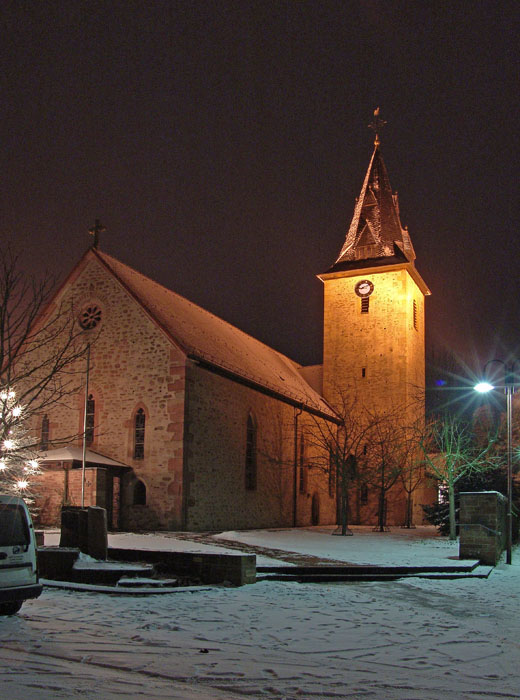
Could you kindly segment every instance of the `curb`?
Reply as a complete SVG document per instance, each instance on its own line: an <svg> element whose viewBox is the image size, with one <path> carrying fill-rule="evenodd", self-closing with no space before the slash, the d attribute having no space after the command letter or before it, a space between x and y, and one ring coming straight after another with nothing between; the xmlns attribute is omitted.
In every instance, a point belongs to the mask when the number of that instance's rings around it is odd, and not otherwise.
<svg viewBox="0 0 520 700"><path fill-rule="evenodd" d="M152 587L142 588L118 586L110 586L62 581L58 581L40 578L40 582L44 587L55 588L80 592L102 593L116 595L127 595L136 596L179 593L193 593L211 590L215 587L205 586L179 587Z"/></svg>

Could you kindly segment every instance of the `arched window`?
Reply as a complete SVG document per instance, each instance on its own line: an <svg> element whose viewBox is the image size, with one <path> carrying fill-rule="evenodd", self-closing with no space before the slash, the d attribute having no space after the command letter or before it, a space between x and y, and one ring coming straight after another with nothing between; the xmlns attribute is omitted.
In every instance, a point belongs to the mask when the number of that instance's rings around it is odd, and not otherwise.
<svg viewBox="0 0 520 700"><path fill-rule="evenodd" d="M252 417L250 414L247 421L246 438L245 473L245 488L248 490L255 490L257 485L257 475L256 452L257 431Z"/></svg>
<svg viewBox="0 0 520 700"><path fill-rule="evenodd" d="M137 480L134 486L133 497L133 505L146 505L146 486L141 480Z"/></svg>
<svg viewBox="0 0 520 700"><path fill-rule="evenodd" d="M40 448L43 452L48 449L49 439L49 420L47 414L45 414L42 419L41 430Z"/></svg>
<svg viewBox="0 0 520 700"><path fill-rule="evenodd" d="M89 445L93 443L94 437L95 413L95 401L92 394L89 394L86 405L86 411L85 434L86 444Z"/></svg>
<svg viewBox="0 0 520 700"><path fill-rule="evenodd" d="M145 414L143 409L139 408L135 414L134 431L134 459L144 459L144 450L145 428Z"/></svg>

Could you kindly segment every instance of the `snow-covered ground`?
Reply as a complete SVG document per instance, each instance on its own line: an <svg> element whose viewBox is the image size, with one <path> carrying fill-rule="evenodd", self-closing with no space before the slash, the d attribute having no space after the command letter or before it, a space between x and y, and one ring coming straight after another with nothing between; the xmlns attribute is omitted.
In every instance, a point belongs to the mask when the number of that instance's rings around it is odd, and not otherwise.
<svg viewBox="0 0 520 700"><path fill-rule="evenodd" d="M329 698L392 700L449 698L480 700L520 697L520 552L513 552L513 566L500 564L488 579L438 580L410 579L384 583L308 584L265 582L239 588L217 588L141 598L46 589L39 599L25 603L19 615L0 619L0 673L2 696L11 700L40 700L80 698L111 700L131 698L156 699L283 698L287 700ZM328 528L221 533L211 545L192 545L169 534L156 536L116 535L136 547L192 549L218 545L219 540L238 540L259 546L360 563L385 564L453 563L458 546L433 536L429 528L408 532L396 529L384 534L356 528L354 538L331 537Z"/></svg>
<svg viewBox="0 0 520 700"><path fill-rule="evenodd" d="M373 565L415 565L413 566L452 564L451 558L458 558L458 542L451 542L446 538L438 538L434 527L420 527L409 530L392 527L391 532L375 533L371 527L351 526L352 536L329 536L337 529L332 527L298 528L287 530L258 530L234 532L224 532L214 536L215 541L232 540L248 544L295 552L301 554L310 554L327 559L333 559L354 564Z"/></svg>

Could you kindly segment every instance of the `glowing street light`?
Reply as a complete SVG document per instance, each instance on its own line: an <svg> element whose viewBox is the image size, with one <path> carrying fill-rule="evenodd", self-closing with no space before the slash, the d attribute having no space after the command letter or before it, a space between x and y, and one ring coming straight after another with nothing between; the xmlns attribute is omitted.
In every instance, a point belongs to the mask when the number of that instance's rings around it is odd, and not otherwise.
<svg viewBox="0 0 520 700"><path fill-rule="evenodd" d="M512 396L515 390L515 379L514 370L515 362L509 365L501 359L492 359L484 365L484 375L489 364L497 362L503 365L504 369L504 384L499 386L493 385L485 381L479 383L473 388L480 393L486 393L496 388L504 389L506 397L506 418L507 440L507 501L506 524L506 564L512 564Z"/></svg>
<svg viewBox="0 0 520 700"><path fill-rule="evenodd" d="M476 385L475 384L474 390L480 393L486 393L494 389L495 387L489 383L487 382L482 382Z"/></svg>

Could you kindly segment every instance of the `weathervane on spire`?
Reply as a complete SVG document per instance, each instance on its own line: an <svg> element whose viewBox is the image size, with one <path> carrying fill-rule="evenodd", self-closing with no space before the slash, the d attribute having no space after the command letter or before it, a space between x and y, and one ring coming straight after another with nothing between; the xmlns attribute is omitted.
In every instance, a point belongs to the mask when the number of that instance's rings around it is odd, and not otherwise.
<svg viewBox="0 0 520 700"><path fill-rule="evenodd" d="M104 226L101 223L99 219L95 219L95 223L93 227L89 228L89 234L94 237L94 241L92 247L97 249L99 242L99 234L106 230Z"/></svg>
<svg viewBox="0 0 520 700"><path fill-rule="evenodd" d="M382 128L388 123L379 116L380 110L378 106L374 111L374 118L372 122L367 126L374 131L375 135L375 139L374 144L376 147L380 145L379 133Z"/></svg>

